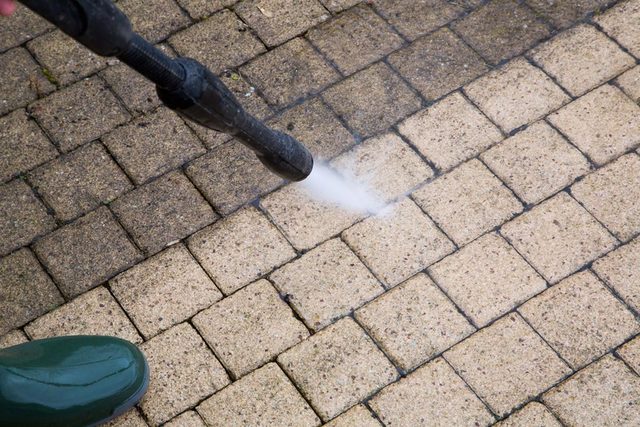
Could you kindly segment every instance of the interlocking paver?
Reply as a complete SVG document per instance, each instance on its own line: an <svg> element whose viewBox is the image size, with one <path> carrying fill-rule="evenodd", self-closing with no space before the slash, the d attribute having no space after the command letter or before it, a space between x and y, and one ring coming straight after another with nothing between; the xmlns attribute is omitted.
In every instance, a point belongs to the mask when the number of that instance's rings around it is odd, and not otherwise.
<svg viewBox="0 0 640 427"><path fill-rule="evenodd" d="M176 0L189 14L192 18L200 20L227 7L232 6L240 0Z"/></svg>
<svg viewBox="0 0 640 427"><path fill-rule="evenodd" d="M633 426L640 417L640 403L637 398L640 393L640 378L621 362L608 354L597 362L589 366L555 388L543 395L543 401L560 419L565 425L604 426Z"/></svg>
<svg viewBox="0 0 640 427"><path fill-rule="evenodd" d="M307 337L309 333L303 324L295 318L291 310L270 283L262 279L242 289L194 317L193 324L223 363L237 379L262 365L290 347Z"/></svg>
<svg viewBox="0 0 640 427"><path fill-rule="evenodd" d="M376 279L346 245L339 239L333 239L304 254L301 258L279 269L271 275L271 280L310 328L317 330L326 326L382 293L383 289Z"/></svg>
<svg viewBox="0 0 640 427"><path fill-rule="evenodd" d="M331 164L335 169L342 172L356 182L360 182L371 189L371 193L380 200L389 201L405 194L433 176L433 172L408 145L392 132L365 141L348 152L335 159Z"/></svg>
<svg viewBox="0 0 640 427"><path fill-rule="evenodd" d="M404 41L391 29L388 24L367 6L357 6L345 12L308 32L307 38L336 65L343 74L349 75L367 66L400 47Z"/></svg>
<svg viewBox="0 0 640 427"><path fill-rule="evenodd" d="M0 181L4 182L41 164L53 158L58 154L55 148L33 120L29 120L28 116L22 108L0 118Z"/></svg>
<svg viewBox="0 0 640 427"><path fill-rule="evenodd" d="M634 339L618 349L617 352L636 372L636 373L640 374L640 337L633 338Z"/></svg>
<svg viewBox="0 0 640 427"><path fill-rule="evenodd" d="M152 114L140 117L128 124L117 129L103 137L103 141L118 161L137 184L141 184L178 167L192 159L207 152L196 137L177 114L163 107Z"/></svg>
<svg viewBox="0 0 640 427"><path fill-rule="evenodd" d="M451 302L433 283L426 275L420 273L355 312L358 321L401 369L406 370L413 369L435 355L445 350L463 339L476 330L457 310Z"/></svg>
<svg viewBox="0 0 640 427"><path fill-rule="evenodd" d="M276 46L304 32L309 28L329 18L329 14L317 0L244 0L236 6L235 10L241 18L251 26L262 40L270 47Z"/></svg>
<svg viewBox="0 0 640 427"><path fill-rule="evenodd" d="M420 209L414 202L409 199L404 200L391 206L385 214L379 217L372 217L355 225L343 233L345 240L382 281L388 287L392 287L412 276L445 256L454 250L453 244Z"/></svg>
<svg viewBox="0 0 640 427"><path fill-rule="evenodd" d="M504 130L509 132L523 125L535 121L569 101L569 97L548 77L539 69L531 65L523 59L519 58L510 62L504 66L482 77L465 87L465 91L472 101L476 103L484 113Z"/></svg>
<svg viewBox="0 0 640 427"><path fill-rule="evenodd" d="M334 419L328 423L323 425L325 427L381 427L382 425L378 420L374 418L370 411L362 405L357 405Z"/></svg>
<svg viewBox="0 0 640 427"><path fill-rule="evenodd" d="M216 220L218 216L193 185L181 172L174 171L131 192L119 198L110 205L123 225L142 249L151 254L159 251L166 246L171 243L184 238Z"/></svg>
<svg viewBox="0 0 640 427"><path fill-rule="evenodd" d="M460 87L486 72L488 68L484 61L449 29L444 28L416 41L407 47L390 55L389 62L427 99L434 100Z"/></svg>
<svg viewBox="0 0 640 427"><path fill-rule="evenodd" d="M148 427L148 424L144 420L136 408L130 410L123 415L112 421L106 424L105 423L105 427Z"/></svg>
<svg viewBox="0 0 640 427"><path fill-rule="evenodd" d="M492 0L456 23L452 26L466 41L490 62L494 64L517 55L526 50L550 34L548 27L539 21L533 12L516 0Z"/></svg>
<svg viewBox="0 0 640 427"><path fill-rule="evenodd" d="M74 297L92 288L134 264L141 259L141 255L134 245L127 238L126 234L106 207L101 207L46 236L34 244L35 251L65 295L69 297Z"/></svg>
<svg viewBox="0 0 640 427"><path fill-rule="evenodd" d="M264 275L295 257L295 251L278 230L269 222L267 218L253 207L249 207L234 214L203 230L189 238L188 245L194 255L224 293L229 294Z"/></svg>
<svg viewBox="0 0 640 427"><path fill-rule="evenodd" d="M519 404L540 393L571 372L569 368L518 314L510 314L483 329L445 353L444 356L461 376L492 409L497 415L503 415Z"/></svg>
<svg viewBox="0 0 640 427"><path fill-rule="evenodd" d="M414 199L442 228L459 245L465 244L487 231L503 223L522 210L522 205L504 185L479 160L471 160L413 193Z"/></svg>
<svg viewBox="0 0 640 427"><path fill-rule="evenodd" d="M574 272L587 263L614 248L616 244L614 237L603 227L583 208L572 198L566 193L562 192L532 209L521 216L503 226L502 233L514 246L549 282L554 283Z"/></svg>
<svg viewBox="0 0 640 427"><path fill-rule="evenodd" d="M459 92L455 92L430 107L415 114L399 125L399 132L409 139L414 146L440 169L447 170L483 151L502 139L500 131L479 111L464 98Z"/></svg>
<svg viewBox="0 0 640 427"><path fill-rule="evenodd" d="M580 25L564 32L533 50L529 55L548 73L573 95L579 96L618 75L635 64L635 59L623 51L605 35L589 25Z"/></svg>
<svg viewBox="0 0 640 427"><path fill-rule="evenodd" d="M407 376L398 382L389 386L372 398L370 405L384 423L389 426L429 425L436 426L465 425L489 425L494 419L483 403L479 400L448 364L442 358L438 358Z"/></svg>
<svg viewBox="0 0 640 427"><path fill-rule="evenodd" d="M515 412L506 419L496 424L496 427L517 427L530 426L555 427L560 427L562 426L550 411L542 404L534 401L528 404L522 409Z"/></svg>
<svg viewBox="0 0 640 427"><path fill-rule="evenodd" d="M20 330L16 329L7 333L4 335L0 336L0 349L10 347L27 342L28 340L27 336Z"/></svg>
<svg viewBox="0 0 640 427"><path fill-rule="evenodd" d="M27 249L22 249L0 259L0 310L3 314L0 318L0 336L14 328L21 326L64 302L60 293L49 277L44 271L32 253Z"/></svg>
<svg viewBox="0 0 640 427"><path fill-rule="evenodd" d="M0 29L0 52L21 44L37 36L53 26L48 22L31 11L21 4L17 4L16 10L10 19L3 20Z"/></svg>
<svg viewBox="0 0 640 427"><path fill-rule="evenodd" d="M384 130L402 118L418 110L421 104L419 99L403 81L385 63L378 63L353 75L324 92L323 97L328 103L347 123L351 128L364 137L373 135Z"/></svg>
<svg viewBox="0 0 640 427"><path fill-rule="evenodd" d="M155 0L152 2L141 0L120 0L117 5L129 18L134 31L138 32L141 36L153 43L157 42L167 37L178 30L188 25L192 21L180 9L175 0Z"/></svg>
<svg viewBox="0 0 640 427"><path fill-rule="evenodd" d="M572 194L577 200L621 240L625 241L640 233L640 207L637 202L640 195L640 157L632 153L622 157L586 177L571 187Z"/></svg>
<svg viewBox="0 0 640 427"><path fill-rule="evenodd" d="M325 7L333 13L337 13L343 10L345 10L361 2L363 0L320 0Z"/></svg>
<svg viewBox="0 0 640 427"><path fill-rule="evenodd" d="M194 315L222 298L222 294L183 245L179 244L169 248L122 273L110 281L110 287L114 295L146 339L166 329Z"/></svg>
<svg viewBox="0 0 640 427"><path fill-rule="evenodd" d="M479 326L484 326L491 321L514 308L531 297L543 291L546 287L546 283L506 241L495 233L490 233L476 240L428 269L435 280L461 309Z"/></svg>
<svg viewBox="0 0 640 427"><path fill-rule="evenodd" d="M635 240L621 247L598 260L593 265L594 271L610 286L622 297L624 301L636 310L640 312L640 238L636 238Z"/></svg>
<svg viewBox="0 0 640 427"><path fill-rule="evenodd" d="M106 288L98 287L76 298L70 302L38 318L25 327L26 333L33 339L40 339L63 335L102 335L115 336L136 343L141 343L142 339L120 306Z"/></svg>
<svg viewBox="0 0 640 427"><path fill-rule="evenodd" d="M213 72L217 74L228 68L236 67L257 55L265 51L263 44L250 32L247 26L232 11L224 10L170 37L169 43L181 55L193 58L203 63Z"/></svg>
<svg viewBox="0 0 640 427"><path fill-rule="evenodd" d="M528 302L518 309L536 331L575 369L582 367L600 356L609 349L617 346L631 336L640 332L640 326L629 311L598 280L591 272L582 272L568 278Z"/></svg>
<svg viewBox="0 0 640 427"><path fill-rule="evenodd" d="M604 28L605 32L614 38L632 53L636 58L640 57L640 28L638 25L638 19L640 19L640 1L636 0L629 0L619 4L608 11L604 14L595 18L595 21Z"/></svg>
<svg viewBox="0 0 640 427"><path fill-rule="evenodd" d="M253 372L201 403L196 409L210 427L224 427L232 425L249 425L259 427L277 426L290 427L296 426L311 427L320 425L320 421L316 415L279 367L275 364L271 363Z"/></svg>
<svg viewBox="0 0 640 427"><path fill-rule="evenodd" d="M95 139L128 120L129 115L99 77L92 77L76 83L30 105L29 109L31 113L49 134L58 145L62 151L67 152L78 146Z"/></svg>
<svg viewBox="0 0 640 427"><path fill-rule="evenodd" d="M625 93L633 100L637 103L640 103L640 65L639 65L626 72L617 78L616 81Z"/></svg>
<svg viewBox="0 0 640 427"><path fill-rule="evenodd" d="M351 318L344 318L277 357L278 362L298 386L323 420L327 421L394 380L398 377L398 372L360 327Z"/></svg>
<svg viewBox="0 0 640 427"><path fill-rule="evenodd" d="M440 27L446 24L458 16L464 10L458 2L449 2L445 0L423 0L419 1L411 0L375 0L372 4L399 32L411 41Z"/></svg>
<svg viewBox="0 0 640 427"><path fill-rule="evenodd" d="M40 95L50 92L54 87L44 76L39 66L25 49L21 48L16 48L4 53L0 54L0 67L3 71L3 78L0 82L0 116L16 108L21 107L34 100Z"/></svg>
<svg viewBox="0 0 640 427"><path fill-rule="evenodd" d="M564 0L560 1L538 0L525 0L527 4L531 6L537 13L545 17L558 28L565 28L570 26L576 21L582 18L590 12L599 10L600 7L606 6L610 2L607 0Z"/></svg>
<svg viewBox="0 0 640 427"><path fill-rule="evenodd" d="M165 427L206 427L201 417L193 410L189 410L174 418L170 421L163 426Z"/></svg>
<svg viewBox="0 0 640 427"><path fill-rule="evenodd" d="M124 103L131 113L138 114L148 112L160 105L160 101L156 92L155 85L150 82L146 78L124 64L114 64L99 73L105 80L109 86Z"/></svg>
<svg viewBox="0 0 640 427"><path fill-rule="evenodd" d="M37 60L44 67L49 78L56 81L56 84L67 85L90 75L107 66L107 59L96 54L72 39L60 30L55 30L39 37L31 41L27 44L28 49L32 52Z"/></svg>
<svg viewBox="0 0 640 427"><path fill-rule="evenodd" d="M603 85L566 106L557 112L549 116L549 120L579 148L585 153L596 163L601 165L606 163L635 146L640 144L640 107L618 89L610 85Z"/></svg>
<svg viewBox="0 0 640 427"><path fill-rule="evenodd" d="M31 188L21 179L16 179L0 186L0 254L4 255L29 243L35 238L44 234L55 228L55 221L48 213L46 208L35 196Z"/></svg>
<svg viewBox="0 0 640 427"><path fill-rule="evenodd" d="M35 189L55 212L57 218L63 221L69 221L104 203L108 203L133 187L124 173L112 159L103 146L98 142L85 145L48 163L29 174L29 180Z"/></svg>
<svg viewBox="0 0 640 427"><path fill-rule="evenodd" d="M313 48L304 38L296 38L257 58L241 68L241 72L260 89L269 103L278 107L283 107L305 97L317 93L338 79L339 75Z"/></svg>
<svg viewBox="0 0 640 427"><path fill-rule="evenodd" d="M149 389L141 401L140 406L151 426L156 426L161 424L184 411L194 406L204 398L226 386L229 382L228 377L222 366L207 347L205 343L193 328L188 323L182 323L143 343L140 347L147 359L151 373Z"/></svg>
<svg viewBox="0 0 640 427"><path fill-rule="evenodd" d="M588 161L576 148L572 146L556 131L544 121L540 121L504 141L481 155L482 161L526 203L532 204L537 203L572 183L575 179L590 171L590 166Z"/></svg>
<svg viewBox="0 0 640 427"><path fill-rule="evenodd" d="M355 144L355 139L333 114L320 98L316 98L288 110L270 121L270 125L279 130L288 133L306 146L314 156L314 160L330 159L343 152Z"/></svg>

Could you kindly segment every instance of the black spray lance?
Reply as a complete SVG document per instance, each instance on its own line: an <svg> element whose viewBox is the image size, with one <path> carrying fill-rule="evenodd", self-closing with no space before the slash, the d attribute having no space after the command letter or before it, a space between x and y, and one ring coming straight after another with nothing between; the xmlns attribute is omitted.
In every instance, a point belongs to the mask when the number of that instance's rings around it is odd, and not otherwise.
<svg viewBox="0 0 640 427"><path fill-rule="evenodd" d="M208 128L234 136L254 151L263 164L277 174L287 179L297 181L304 180L311 172L314 163L310 152L300 143L288 135L271 129L245 111L222 81L204 66L193 59L183 58L172 59L134 32L127 17L109 0L19 0L26 6L52 23L74 39L98 55L117 58L156 84L158 94L163 103L183 117Z"/></svg>

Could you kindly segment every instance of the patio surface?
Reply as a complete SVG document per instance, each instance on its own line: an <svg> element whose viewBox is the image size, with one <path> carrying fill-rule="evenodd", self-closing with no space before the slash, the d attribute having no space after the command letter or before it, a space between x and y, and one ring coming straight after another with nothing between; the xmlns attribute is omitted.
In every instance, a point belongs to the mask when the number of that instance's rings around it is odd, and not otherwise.
<svg viewBox="0 0 640 427"><path fill-rule="evenodd" d="M491 0L361 1L355 0L120 0L117 4L130 15L135 28L169 53L195 57L220 74L250 112L302 140L318 158L331 159L337 169L349 167L393 207L390 216L365 218L309 199L303 191L268 173L248 150L229 137L188 124L160 105L152 86L117 61L94 56L21 7L13 18L0 20L0 346L62 334L108 334L132 340L146 353L153 374L145 400L111 426L426 426L499 425L508 426L638 426L640 420L640 0Z"/></svg>

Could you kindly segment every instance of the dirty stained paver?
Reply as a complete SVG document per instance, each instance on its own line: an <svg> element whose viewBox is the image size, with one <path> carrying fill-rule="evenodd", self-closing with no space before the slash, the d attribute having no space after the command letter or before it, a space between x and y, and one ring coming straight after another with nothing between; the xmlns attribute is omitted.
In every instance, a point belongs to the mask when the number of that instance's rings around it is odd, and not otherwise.
<svg viewBox="0 0 640 427"><path fill-rule="evenodd" d="M0 23L0 134L0 348L57 334L106 334L130 339L146 353L151 367L151 386L142 402L109 426L385 426L514 425L628 426L640 424L640 104L640 0L452 0L213 0L121 0L135 27L170 55L191 55L213 68L250 112L302 140L317 157L367 183L390 207L381 218L345 211L330 203L312 200L299 188L269 173L239 141L188 124L160 104L153 87L120 63L91 55L20 5L15 16Z"/></svg>

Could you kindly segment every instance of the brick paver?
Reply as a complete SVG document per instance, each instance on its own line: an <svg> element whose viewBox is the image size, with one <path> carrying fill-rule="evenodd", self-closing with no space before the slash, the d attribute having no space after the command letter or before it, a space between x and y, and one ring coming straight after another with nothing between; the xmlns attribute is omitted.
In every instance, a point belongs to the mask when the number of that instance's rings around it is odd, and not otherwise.
<svg viewBox="0 0 640 427"><path fill-rule="evenodd" d="M96 333L121 336L139 345L150 360L151 385L142 403L107 425L111 427L277 425L351 427L470 425L620 426L638 424L640 383L640 227L638 210L640 153L640 0L119 0L137 30L170 56L188 55L206 63L251 114L302 141L314 155L380 198L377 212L352 211L310 195L305 184L290 184L268 171L254 154L231 136L188 123L160 104L153 85L117 60L96 57L23 7L0 23L0 348L52 335Z"/></svg>

